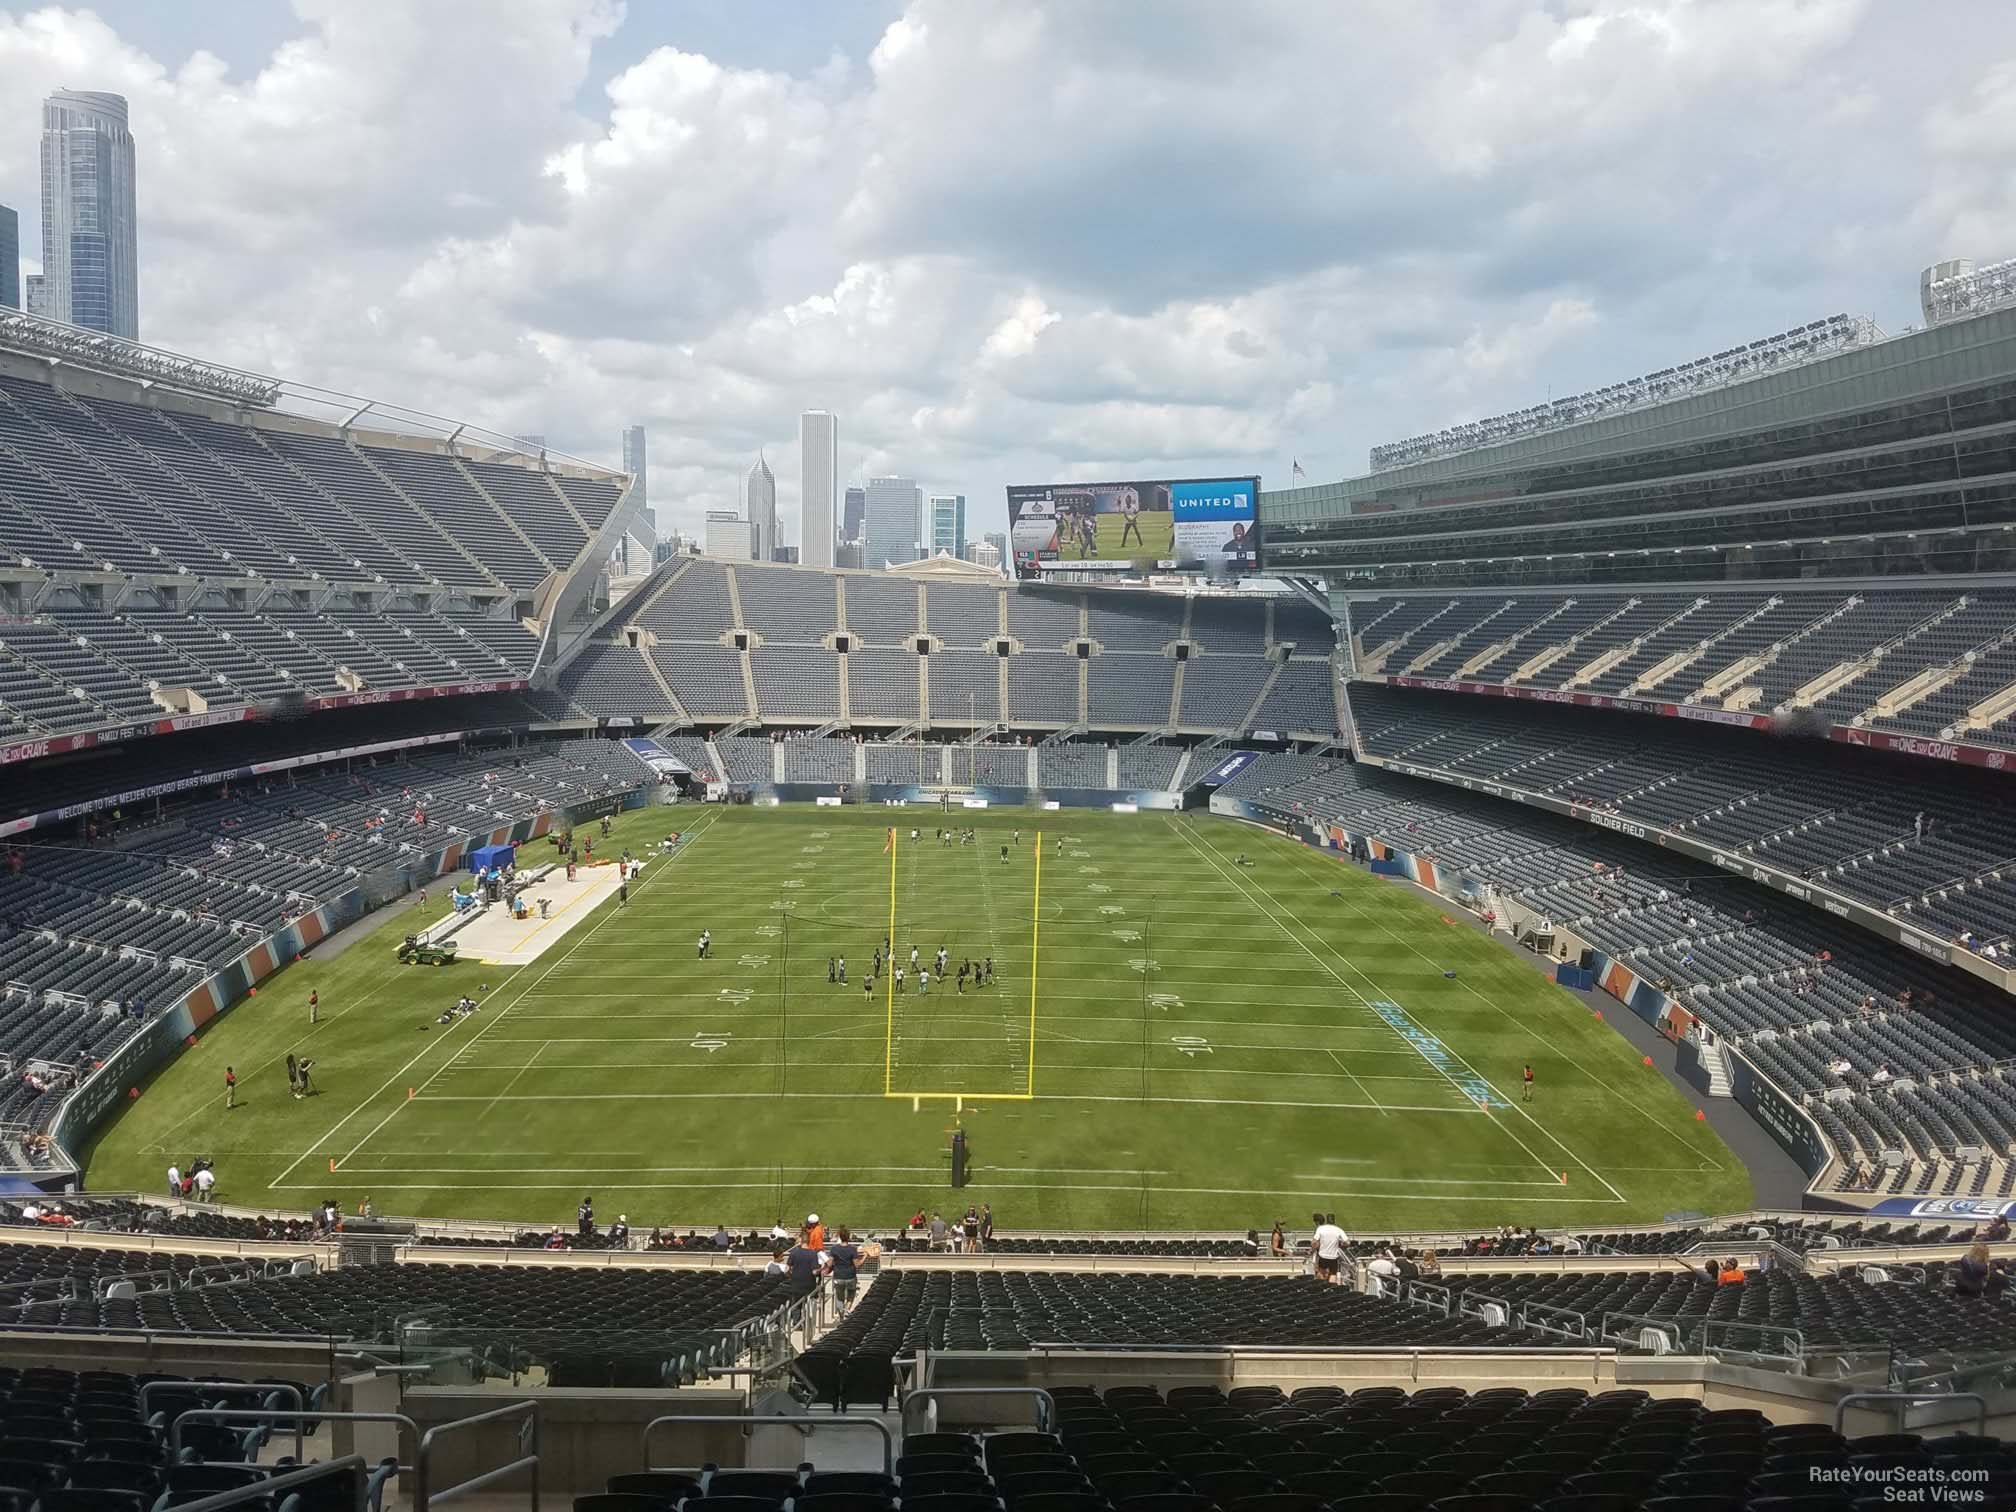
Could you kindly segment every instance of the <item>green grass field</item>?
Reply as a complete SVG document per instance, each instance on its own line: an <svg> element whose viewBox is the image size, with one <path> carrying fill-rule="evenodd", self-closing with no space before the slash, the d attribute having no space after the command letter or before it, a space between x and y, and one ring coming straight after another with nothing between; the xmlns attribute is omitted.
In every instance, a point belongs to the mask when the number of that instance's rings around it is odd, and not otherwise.
<svg viewBox="0 0 2016 1512"><path fill-rule="evenodd" d="M1130 560L1137 557L1168 558L1173 554L1173 515L1167 512L1144 511L1137 517L1138 532L1128 531L1126 519L1116 512L1094 516L1095 547L1088 557L1095 560ZM1068 561L1080 560L1082 554L1076 537L1066 537L1059 558ZM1127 536L1124 545L1121 539L1123 533Z"/></svg>
<svg viewBox="0 0 2016 1512"><path fill-rule="evenodd" d="M935 845L936 809L647 810L619 821L616 841L649 853L673 822L690 837L677 858L651 861L626 910L609 901L528 967L400 967L392 955L416 911L404 907L342 955L293 964L223 1017L102 1134L87 1163L91 1188L155 1190L169 1159L215 1158L222 1200L289 1206L373 1196L380 1212L566 1222L586 1192L605 1221L624 1211L635 1227L767 1223L815 1209L831 1221L878 1225L968 1200L948 1188L950 1129L964 1124L976 1169L970 1199L990 1201L1002 1228L1264 1228L1331 1208L1354 1230L1649 1221L1672 1209L1735 1210L1750 1204L1749 1176L1688 1103L1574 997L1423 898L1293 843L1213 817L956 809L946 822L978 825L977 845ZM994 958L992 988L862 992L861 977L886 929L899 952ZM283 1060L291 1049L317 1058L318 1094L290 1099ZM447 1029L433 1024L442 1007L485 983L486 1010ZM240 1107L226 1112L220 1084L227 1062L240 1074ZM827 958L842 953L850 985L827 985ZM1520 1066L1531 1060L1539 1090L1521 1106ZM713 931L714 958L695 959L701 928ZM321 993L321 1025L305 1021L310 988ZM893 857L883 847L890 818L903 821Z"/></svg>

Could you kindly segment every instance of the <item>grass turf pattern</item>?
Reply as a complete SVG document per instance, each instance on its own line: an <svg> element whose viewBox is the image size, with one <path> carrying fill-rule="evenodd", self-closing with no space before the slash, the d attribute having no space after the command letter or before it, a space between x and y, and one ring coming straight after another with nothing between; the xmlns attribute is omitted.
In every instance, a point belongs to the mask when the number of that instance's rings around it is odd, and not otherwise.
<svg viewBox="0 0 2016 1512"><path fill-rule="evenodd" d="M793 1223L808 1210L861 1227L897 1224L913 1211L991 1201L1001 1228L1265 1228L1325 1208L1354 1230L1570 1223L1598 1227L1750 1205L1749 1176L1689 1103L1574 997L1419 895L1292 842L1210 816L915 808L651 810L622 817L598 855L627 846L651 858L625 909L612 898L527 967L395 965L393 950L420 910L404 906L342 955L293 963L215 1023L100 1135L87 1160L91 1188L156 1190L170 1160L216 1159L220 1200L294 1207L372 1197L382 1212L566 1223L585 1192L604 1221L627 1212L634 1228ZM910 949L992 962L992 986L918 988ZM949 1131L965 1127L975 1174L966 1193L949 1190ZM290 1050L316 1058L316 1095L291 1099L283 1067ZM886 931L907 981L861 986ZM434 1018L462 993L487 985L482 1012L444 1028ZM940 824L976 829L974 845L935 843ZM657 839L676 824L686 836L676 857L656 856ZM225 1064L239 1074L239 1107L223 1107ZM828 959L845 955L848 984L828 983ZM1531 1105L1518 1091L1529 1060L1538 1084ZM320 991L321 1023L307 1025L309 991Z"/></svg>

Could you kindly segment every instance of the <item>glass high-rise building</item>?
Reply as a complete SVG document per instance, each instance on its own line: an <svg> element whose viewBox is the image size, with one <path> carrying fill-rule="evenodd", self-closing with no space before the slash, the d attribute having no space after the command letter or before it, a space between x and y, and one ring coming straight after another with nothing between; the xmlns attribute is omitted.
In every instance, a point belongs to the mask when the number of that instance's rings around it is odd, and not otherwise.
<svg viewBox="0 0 2016 1512"><path fill-rule="evenodd" d="M19 267L18 216L13 209L0 204L0 306L17 309L22 308Z"/></svg>
<svg viewBox="0 0 2016 1512"><path fill-rule="evenodd" d="M870 570L916 561L921 540L922 491L913 479L891 476L869 479L866 488L864 532L865 564Z"/></svg>
<svg viewBox="0 0 2016 1512"><path fill-rule="evenodd" d="M621 438L621 468L633 478L633 497L640 507L648 511L650 507L647 483L648 464L646 431L642 425L633 425L623 430Z"/></svg>
<svg viewBox="0 0 2016 1512"><path fill-rule="evenodd" d="M752 531L754 558L761 563L776 560L777 546L776 489L775 479L765 460L760 456L747 475L745 487L747 517Z"/></svg>
<svg viewBox="0 0 2016 1512"><path fill-rule="evenodd" d="M834 567L835 513L838 486L837 447L837 417L827 411L809 411L801 414L801 490L800 563L808 566L828 568Z"/></svg>
<svg viewBox="0 0 2016 1512"><path fill-rule="evenodd" d="M928 549L932 556L942 552L956 558L964 558L966 545L966 500L964 495L932 495L927 502L926 513L929 525Z"/></svg>
<svg viewBox="0 0 2016 1512"><path fill-rule="evenodd" d="M134 142L129 130L126 98L103 92L61 90L44 100L41 144L43 303L48 317L132 340L138 340L137 233Z"/></svg>
<svg viewBox="0 0 2016 1512"><path fill-rule="evenodd" d="M844 498L844 506L840 536L843 541L860 541L865 516L866 500L866 489L858 485L846 487Z"/></svg>

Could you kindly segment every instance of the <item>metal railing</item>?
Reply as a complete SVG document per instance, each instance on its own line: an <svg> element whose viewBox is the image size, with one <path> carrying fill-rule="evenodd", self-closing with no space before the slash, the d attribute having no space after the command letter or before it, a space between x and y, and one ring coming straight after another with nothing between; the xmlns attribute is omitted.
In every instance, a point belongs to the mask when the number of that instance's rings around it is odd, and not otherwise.
<svg viewBox="0 0 2016 1512"><path fill-rule="evenodd" d="M155 1380L143 1383L139 1392L139 1409L143 1418L147 1417L151 1398L161 1393L194 1391L205 1394L246 1395L257 1393L263 1396L283 1392L294 1402L292 1412L280 1409L258 1414L259 1420L270 1422L292 1417L295 1423L295 1458L303 1457L305 1442L304 1425L312 1416L305 1410L308 1405L299 1387L287 1382L260 1384L211 1383ZM183 1417L198 1411L220 1411L228 1409L189 1409L178 1416L170 1426L171 1441L179 1452L179 1442L175 1442L175 1433Z"/></svg>
<svg viewBox="0 0 2016 1512"><path fill-rule="evenodd" d="M1898 1431L1903 1432L1910 1408L1918 1406L1970 1401L1976 1409L1976 1436L1985 1436L1988 1416L1988 1407L1985 1397L1977 1393L1919 1394L1882 1391L1850 1392L1838 1399L1834 1408L1833 1426L1838 1433L1843 1430L1849 1405L1857 1403L1887 1403L1895 1409Z"/></svg>
<svg viewBox="0 0 2016 1512"><path fill-rule="evenodd" d="M415 1512L427 1512L431 1505L482 1489L528 1468L532 1471L529 1501L530 1512L538 1512L540 1505L540 1414L538 1402L529 1400L431 1427L419 1439L413 1471ZM432 1488L431 1456L434 1444L442 1435L516 1417L524 1418L517 1437L522 1452L517 1458L438 1491Z"/></svg>
<svg viewBox="0 0 2016 1512"><path fill-rule="evenodd" d="M682 1468L653 1465L651 1453L651 1440L660 1427L673 1424L750 1427L765 1425L787 1425L803 1430L811 1421L806 1416L791 1414L674 1414L654 1418L645 1425L642 1437L644 1466L648 1470ZM895 1438L886 1425L874 1418L840 1416L829 1419L820 1419L817 1425L821 1431L836 1428L872 1429L883 1439L884 1474L894 1477L896 1461Z"/></svg>
<svg viewBox="0 0 2016 1512"><path fill-rule="evenodd" d="M1036 1402L1036 1431L1050 1433L1055 1422L1055 1400L1049 1391L1032 1387L926 1387L908 1392L903 1398L900 1415L906 1435L913 1430L910 1426L912 1406L922 1407L933 1401L949 1398L1030 1398Z"/></svg>
<svg viewBox="0 0 2016 1512"><path fill-rule="evenodd" d="M178 1503L178 1512L222 1512L229 1508L254 1504L276 1505L275 1494L332 1481L345 1481L352 1512L366 1512L369 1465L361 1456L352 1455L288 1471L190 1502ZM327 1504L319 1497L317 1507Z"/></svg>
<svg viewBox="0 0 2016 1512"><path fill-rule="evenodd" d="M1519 1324L1526 1330L1576 1342L1587 1340L1591 1336L1586 1313L1541 1303L1527 1302L1519 1310Z"/></svg>

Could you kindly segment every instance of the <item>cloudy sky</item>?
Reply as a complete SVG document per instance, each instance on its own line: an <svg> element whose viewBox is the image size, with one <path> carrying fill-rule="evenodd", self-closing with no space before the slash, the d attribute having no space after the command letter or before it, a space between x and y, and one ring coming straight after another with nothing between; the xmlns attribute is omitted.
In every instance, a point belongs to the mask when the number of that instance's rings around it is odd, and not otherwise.
<svg viewBox="0 0 2016 1512"><path fill-rule="evenodd" d="M128 95L140 167L142 338L223 361L403 402L612 462L624 423L650 427L653 503L676 524L739 501L741 473L766 450L795 541L800 409L837 411L848 476L895 471L974 499L984 528L997 528L1006 482L1253 473L1280 487L1297 457L1313 481L1363 472L1368 445L1629 376L1841 311L1913 323L1919 267L1943 256L2016 256L2016 5L1955 0L1935 8L1844 0L1015 0L178 0L111 0L92 9L0 7L0 202L19 208L29 269L39 247L36 101L60 85Z"/></svg>

